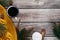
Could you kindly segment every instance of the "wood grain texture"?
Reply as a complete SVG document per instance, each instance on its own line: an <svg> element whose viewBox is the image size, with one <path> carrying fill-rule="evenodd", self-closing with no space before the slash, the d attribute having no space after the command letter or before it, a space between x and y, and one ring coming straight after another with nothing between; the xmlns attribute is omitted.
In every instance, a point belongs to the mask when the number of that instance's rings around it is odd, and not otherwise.
<svg viewBox="0 0 60 40"><path fill-rule="evenodd" d="M12 18L14 22L18 22L19 20L19 18L21 18L21 22L60 22L60 9L19 9L19 15L17 16L18 18L16 21L15 18Z"/></svg>
<svg viewBox="0 0 60 40"><path fill-rule="evenodd" d="M32 31L39 31L40 33L41 29L45 28L43 29L46 29L46 35L44 36L48 37L46 36L50 37L54 36L53 32L52 31L53 27L53 23L50 22L60 22L60 9L19 9L19 13L18 17L17 15L18 19L17 21L15 18L12 18L12 19L16 26L16 28L20 17L21 19L19 31L20 30L24 28L30 29L28 28L33 27L34 27L34 30ZM33 32L29 35L31 36L31 35Z"/></svg>
<svg viewBox="0 0 60 40"><path fill-rule="evenodd" d="M44 37L44 40L59 40L55 37ZM32 40L32 37L26 37L29 38L31 40Z"/></svg>
<svg viewBox="0 0 60 40"><path fill-rule="evenodd" d="M46 9L58 9L56 8L60 9L60 0L13 0L13 5L19 8L27 8L31 9L29 8L37 9L35 8L40 9L38 8L43 9L41 8Z"/></svg>
<svg viewBox="0 0 60 40"><path fill-rule="evenodd" d="M59 3L60 1L59 0L57 1L57 0L54 1L54 0L53 1L46 0L44 1L44 0L41 0L41 2L38 3L38 1L40 1L40 0L36 1L36 0L34 1L34 0L15 0L13 1L13 6L17 7L17 8L21 8L21 9L19 9L19 15L17 16L18 18L17 20L15 18L12 18L13 21L14 21L14 23L16 26L17 27L17 23L18 23L20 17L21 18L20 29L19 30L23 29L23 28L29 29L30 27L33 27L34 29L33 31L37 31L40 32L42 28L43 29L43 28L46 29L46 34L45 37L51 37L54 36L52 29L53 29L53 23L50 23L50 22L60 22L60 9L55 9L55 8L60 8ZM39 8L50 8L50 9L39 9ZM34 33L32 32L29 37L31 37L32 33ZM51 8L54 8L54 9L51 9ZM23 10L22 8L24 8ZM33 40L30 38L31 40ZM41 4L43 4L41 5ZM59 1L59 2L58 1ZM39 4L40 3L40 4ZM44 3L45 3L45 4ZM27 9L26 9L27 8Z"/></svg>
<svg viewBox="0 0 60 40"><path fill-rule="evenodd" d="M19 29L21 32L21 29L26 28L28 31L30 27L31 28L34 28L31 33L30 36L31 38L32 33L36 31L41 33L41 29L45 29L46 31L46 35L44 36L48 37L46 36L50 37L48 36L54 36L52 30L53 32L53 23L20 23ZM17 27L17 23L14 23L16 27Z"/></svg>

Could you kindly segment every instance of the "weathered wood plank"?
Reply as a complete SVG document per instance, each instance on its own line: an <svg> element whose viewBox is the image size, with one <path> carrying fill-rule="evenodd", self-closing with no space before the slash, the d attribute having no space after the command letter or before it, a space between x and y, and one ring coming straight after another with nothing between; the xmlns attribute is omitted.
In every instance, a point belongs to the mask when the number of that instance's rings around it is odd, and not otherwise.
<svg viewBox="0 0 60 40"><path fill-rule="evenodd" d="M44 40L58 40L58 38L54 37L44 37ZM31 40L32 40L32 37L26 37L29 38Z"/></svg>
<svg viewBox="0 0 60 40"><path fill-rule="evenodd" d="M21 22L47 22L45 21L50 22L55 22L60 21L60 9L19 9L19 11L18 20L15 20L15 18L12 18L14 22L18 22L19 18L21 18Z"/></svg>
<svg viewBox="0 0 60 40"><path fill-rule="evenodd" d="M41 34L41 29L45 29L46 31L46 35L44 36L54 36L52 31L53 27L53 23L20 23L19 30L22 30L20 29L27 28L25 29L29 30L29 28L33 28L35 29L31 31L33 32L29 35L31 36L34 31L40 32ZM17 23L14 23L16 27L17 27Z"/></svg>
<svg viewBox="0 0 60 40"><path fill-rule="evenodd" d="M55 8L53 9L57 8L56 9L58 8L59 10L60 6L60 0L13 0L13 5L19 8L36 8L34 9L39 8L37 9L42 8L51 8L49 9L53 8L51 9Z"/></svg>

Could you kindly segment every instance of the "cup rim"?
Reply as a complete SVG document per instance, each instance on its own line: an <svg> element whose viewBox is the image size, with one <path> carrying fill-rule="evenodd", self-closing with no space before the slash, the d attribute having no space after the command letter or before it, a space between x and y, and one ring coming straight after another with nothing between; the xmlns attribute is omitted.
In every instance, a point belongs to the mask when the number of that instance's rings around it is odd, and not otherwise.
<svg viewBox="0 0 60 40"><path fill-rule="evenodd" d="M12 7L13 7L15 6L9 6L7 9L7 14L10 18L11 17L8 13L8 10ZM15 7L15 8L16 8L17 7Z"/></svg>

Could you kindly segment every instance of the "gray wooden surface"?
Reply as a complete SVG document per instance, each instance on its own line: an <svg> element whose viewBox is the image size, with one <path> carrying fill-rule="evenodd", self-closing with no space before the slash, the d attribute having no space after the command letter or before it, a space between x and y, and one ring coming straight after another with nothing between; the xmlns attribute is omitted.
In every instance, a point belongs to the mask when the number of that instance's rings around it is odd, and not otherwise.
<svg viewBox="0 0 60 40"><path fill-rule="evenodd" d="M59 40L54 36L53 32L52 28L53 30L53 22L60 22L60 0L13 0L13 6L17 7L19 10L19 15L17 17L18 19L17 20L14 18L12 18L13 21L16 27L17 27L17 25L20 17L21 21L19 24L19 28L20 32L23 28L26 28L28 30L30 28L34 28L34 29L30 35L27 37L31 40L32 40L31 36L34 31L37 31L41 33L41 29L45 29L46 30L46 34L44 40Z"/></svg>
<svg viewBox="0 0 60 40"><path fill-rule="evenodd" d="M30 28L34 28L34 29L32 33L29 34L31 35L28 37L31 37L33 32L37 31L35 32L40 32L41 34L41 29L45 29L46 31L46 35L44 36L49 37L53 37L54 36L52 30L53 29L52 25L53 27L52 23L20 23L19 30L20 28L20 30L24 28L29 29ZM17 25L17 23L14 24Z"/></svg>
<svg viewBox="0 0 60 40"><path fill-rule="evenodd" d="M45 37L44 40L59 40L55 37ZM33 39L31 37L27 37L31 40Z"/></svg>
<svg viewBox="0 0 60 40"><path fill-rule="evenodd" d="M60 22L60 9L19 9L19 15L17 16L18 18L18 20L16 20L13 18L14 23L15 22L18 22L19 18L21 18L21 22L35 22L39 23L40 22Z"/></svg>
<svg viewBox="0 0 60 40"><path fill-rule="evenodd" d="M49 37L53 37L54 35L52 30L53 28L53 22L60 22L60 9L19 9L19 15L17 17L19 18L17 20L14 18L11 19L15 22L14 23L16 26L17 28L17 24L19 20L20 17L21 21L20 24L19 28L20 26L19 30L24 29L22 28L27 28L28 29L32 27L35 29L32 31L36 31L41 32L41 29L45 29L46 31L46 35L44 36ZM31 35L33 32L30 34L30 38L31 36Z"/></svg>
<svg viewBox="0 0 60 40"><path fill-rule="evenodd" d="M57 9L57 8L60 9L60 0L13 0L13 5L19 8L30 8L37 9L35 8L40 9L38 8L43 9L41 8L47 9L45 8L50 9L54 9L52 8Z"/></svg>
<svg viewBox="0 0 60 40"><path fill-rule="evenodd" d="M45 38L46 36L45 40L56 40L58 39L54 37L53 30L52 31L53 27L53 22L60 22L60 0L13 0L13 6L17 7L19 10L19 15L16 17L18 17L17 21L15 18L12 18L13 21L16 27L17 27L17 25L20 17L21 21L19 24L20 26L19 25L19 30L23 29L24 28L28 29L33 27L35 29L32 31L36 31L41 32L41 29L45 29L46 31L46 33ZM32 40L31 36L33 32L32 32L28 38L31 40Z"/></svg>

